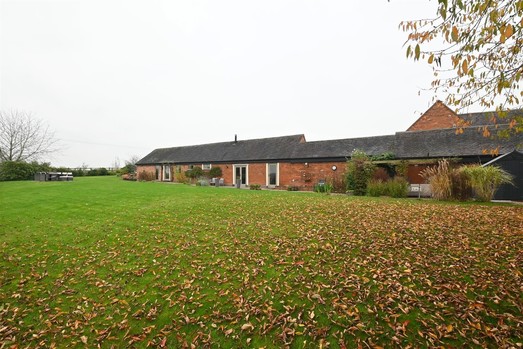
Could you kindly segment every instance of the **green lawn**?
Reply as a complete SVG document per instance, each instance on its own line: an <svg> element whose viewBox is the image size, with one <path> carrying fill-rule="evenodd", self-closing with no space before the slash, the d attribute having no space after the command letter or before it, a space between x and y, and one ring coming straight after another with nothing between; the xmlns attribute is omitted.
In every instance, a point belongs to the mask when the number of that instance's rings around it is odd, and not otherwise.
<svg viewBox="0 0 523 349"><path fill-rule="evenodd" d="M444 204L429 201L358 198L307 193L241 190L156 183L125 182L115 178L78 178L71 182L0 182L0 348L21 347L181 347L291 347L295 348L342 347L521 347L523 339L523 207L506 205Z"/></svg>

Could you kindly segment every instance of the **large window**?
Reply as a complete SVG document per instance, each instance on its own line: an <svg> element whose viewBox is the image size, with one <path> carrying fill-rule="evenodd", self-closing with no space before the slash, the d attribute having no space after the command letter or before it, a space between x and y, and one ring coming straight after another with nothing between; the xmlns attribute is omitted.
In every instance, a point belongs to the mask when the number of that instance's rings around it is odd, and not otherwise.
<svg viewBox="0 0 523 349"><path fill-rule="evenodd" d="M163 168L163 180L166 181L170 181L171 177L171 170L170 165L164 165Z"/></svg>
<svg viewBox="0 0 523 349"><path fill-rule="evenodd" d="M161 180L161 166L156 166L155 169L155 177L157 181Z"/></svg>
<svg viewBox="0 0 523 349"><path fill-rule="evenodd" d="M277 186L279 185L278 166L279 168L278 163L271 163L267 164L267 185L270 186Z"/></svg>

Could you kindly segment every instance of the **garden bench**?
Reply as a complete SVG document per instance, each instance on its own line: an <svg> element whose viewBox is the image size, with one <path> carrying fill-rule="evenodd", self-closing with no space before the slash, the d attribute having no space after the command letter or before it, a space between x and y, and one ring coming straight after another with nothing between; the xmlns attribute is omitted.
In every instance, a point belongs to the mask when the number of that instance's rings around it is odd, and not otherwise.
<svg viewBox="0 0 523 349"><path fill-rule="evenodd" d="M224 184L224 180L225 179L221 178L213 177L215 178L211 178L210 183L210 185L219 186L223 186Z"/></svg>
<svg viewBox="0 0 523 349"><path fill-rule="evenodd" d="M70 172L38 172L40 173L36 173L34 179L37 181L72 181L73 179L73 174Z"/></svg>

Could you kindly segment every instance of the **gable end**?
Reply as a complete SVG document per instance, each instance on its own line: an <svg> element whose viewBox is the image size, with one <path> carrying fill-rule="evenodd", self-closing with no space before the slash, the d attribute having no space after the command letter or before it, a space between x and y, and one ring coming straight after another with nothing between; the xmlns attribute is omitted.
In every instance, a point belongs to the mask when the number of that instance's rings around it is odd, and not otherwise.
<svg viewBox="0 0 523 349"><path fill-rule="evenodd" d="M460 119L458 115L442 102L438 100L417 120L406 130L409 131L420 131L453 128L460 125Z"/></svg>

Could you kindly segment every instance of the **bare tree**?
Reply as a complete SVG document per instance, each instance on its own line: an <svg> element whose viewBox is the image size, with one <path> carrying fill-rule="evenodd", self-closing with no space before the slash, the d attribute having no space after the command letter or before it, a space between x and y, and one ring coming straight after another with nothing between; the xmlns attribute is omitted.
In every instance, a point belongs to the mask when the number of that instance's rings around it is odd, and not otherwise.
<svg viewBox="0 0 523 349"><path fill-rule="evenodd" d="M135 165L141 158L141 157L135 154L133 155L131 155L129 159L125 161L126 165L128 164Z"/></svg>
<svg viewBox="0 0 523 349"><path fill-rule="evenodd" d="M48 128L50 127L41 120L33 117L31 113L15 110L9 111L0 111L0 162L7 161L35 161L41 159L42 157L55 151L54 147L57 142L53 132Z"/></svg>
<svg viewBox="0 0 523 349"><path fill-rule="evenodd" d="M132 173L136 172L136 164L141 158L137 155L131 155L129 159L125 161L125 165L122 169L124 174L125 173Z"/></svg>

